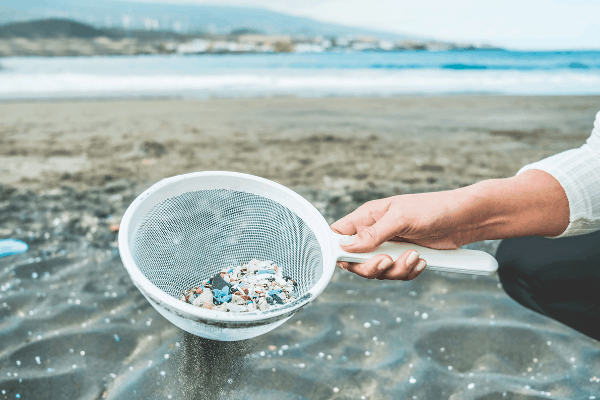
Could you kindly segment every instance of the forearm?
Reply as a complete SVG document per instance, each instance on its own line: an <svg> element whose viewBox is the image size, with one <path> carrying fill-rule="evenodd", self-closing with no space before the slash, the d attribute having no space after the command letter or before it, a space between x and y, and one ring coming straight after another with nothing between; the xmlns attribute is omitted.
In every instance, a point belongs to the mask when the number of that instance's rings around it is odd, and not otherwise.
<svg viewBox="0 0 600 400"><path fill-rule="evenodd" d="M482 181L474 185L457 190L466 205L463 209L463 218L467 220L463 229L468 242L489 239L498 239L512 237L537 235L542 236L557 236L564 232L569 223L569 203L566 195L562 187L557 180L547 173L539 170L530 170L511 178Z"/></svg>

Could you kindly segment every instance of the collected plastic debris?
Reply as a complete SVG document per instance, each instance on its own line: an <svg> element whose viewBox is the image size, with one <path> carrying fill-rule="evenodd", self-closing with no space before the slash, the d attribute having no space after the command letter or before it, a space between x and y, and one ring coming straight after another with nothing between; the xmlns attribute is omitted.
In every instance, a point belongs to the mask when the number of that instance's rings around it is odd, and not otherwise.
<svg viewBox="0 0 600 400"><path fill-rule="evenodd" d="M262 261L254 259L241 266L225 268L210 279L205 280L202 285L185 291L179 299L195 306L217 311L232 312L242 312L261 311L280 306L295 300L295 290L297 283L291 278L283 275L283 269L271 261Z"/></svg>
<svg viewBox="0 0 600 400"><path fill-rule="evenodd" d="M11 239L0 240L0 257L12 255L22 253L28 250L28 245L22 241Z"/></svg>

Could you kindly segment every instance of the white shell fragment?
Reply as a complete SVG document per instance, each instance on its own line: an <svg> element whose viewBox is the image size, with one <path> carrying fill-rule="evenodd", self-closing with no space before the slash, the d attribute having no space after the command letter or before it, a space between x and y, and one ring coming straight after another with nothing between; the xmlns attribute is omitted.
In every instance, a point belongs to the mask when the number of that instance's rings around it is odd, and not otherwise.
<svg viewBox="0 0 600 400"><path fill-rule="evenodd" d="M180 300L196 306L223 312L242 312L263 311L273 308L282 306L295 300L297 282L291 278L284 275L283 270L272 261L264 261L253 259L246 264L235 267L224 268L220 273L209 279L204 280L201 285L187 290L179 297Z"/></svg>

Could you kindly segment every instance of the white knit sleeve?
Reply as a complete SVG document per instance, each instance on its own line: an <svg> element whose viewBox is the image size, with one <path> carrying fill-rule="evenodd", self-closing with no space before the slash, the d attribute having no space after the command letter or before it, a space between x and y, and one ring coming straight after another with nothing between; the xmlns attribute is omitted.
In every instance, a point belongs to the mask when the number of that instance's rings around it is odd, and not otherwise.
<svg viewBox="0 0 600 400"><path fill-rule="evenodd" d="M570 210L569 224L566 230L556 238L586 234L600 230L600 111L597 115L591 135L582 147L566 151L525 166L517 174L533 169L545 171L554 177L562 185L568 199Z"/></svg>

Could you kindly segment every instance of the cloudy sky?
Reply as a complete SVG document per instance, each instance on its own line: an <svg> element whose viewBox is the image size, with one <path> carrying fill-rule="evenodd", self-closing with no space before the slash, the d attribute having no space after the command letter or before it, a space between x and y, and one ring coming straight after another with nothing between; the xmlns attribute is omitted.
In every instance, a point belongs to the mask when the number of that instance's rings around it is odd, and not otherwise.
<svg viewBox="0 0 600 400"><path fill-rule="evenodd" d="M260 7L296 15L306 16L324 21L396 32L416 34L441 39L472 42L484 42L512 48L533 49L563 48L600 49L600 0L421 0L417 1L389 0L214 0L154 0L162 2L172 2L226 4Z"/></svg>

